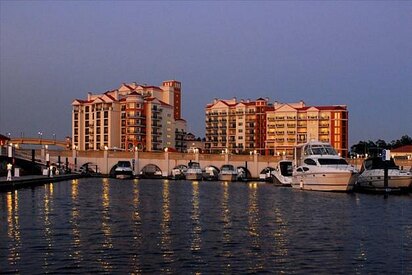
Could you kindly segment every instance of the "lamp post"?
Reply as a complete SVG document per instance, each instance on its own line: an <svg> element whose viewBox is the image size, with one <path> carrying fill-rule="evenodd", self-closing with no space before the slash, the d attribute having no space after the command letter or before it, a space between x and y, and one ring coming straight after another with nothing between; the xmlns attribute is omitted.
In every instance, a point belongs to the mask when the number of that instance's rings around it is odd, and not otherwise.
<svg viewBox="0 0 412 275"><path fill-rule="evenodd" d="M38 134L40 142L41 145L42 143L42 137L43 133L39 131Z"/></svg>
<svg viewBox="0 0 412 275"><path fill-rule="evenodd" d="M106 146L108 145L104 146L105 152L104 150L106 162L106 172L109 177L110 171L108 171L108 146Z"/></svg>

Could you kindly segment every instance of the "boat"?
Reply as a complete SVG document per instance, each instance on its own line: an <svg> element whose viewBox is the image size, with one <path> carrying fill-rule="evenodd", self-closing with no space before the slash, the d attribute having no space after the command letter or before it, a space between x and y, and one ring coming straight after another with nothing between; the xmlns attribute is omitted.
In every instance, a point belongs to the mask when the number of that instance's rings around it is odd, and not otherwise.
<svg viewBox="0 0 412 275"><path fill-rule="evenodd" d="M292 181L293 166L293 162L290 160L283 160L279 161L276 167L271 173L271 178L274 184L282 186L291 187Z"/></svg>
<svg viewBox="0 0 412 275"><path fill-rule="evenodd" d="M149 165L144 166L139 175L140 178L147 179L159 179L163 178L163 174L160 168L156 165L152 164L147 164Z"/></svg>
<svg viewBox="0 0 412 275"><path fill-rule="evenodd" d="M193 180L197 181L198 180L202 180L203 172L198 162L194 162L190 161L185 175L187 180Z"/></svg>
<svg viewBox="0 0 412 275"><path fill-rule="evenodd" d="M187 170L187 166L185 165L179 165L174 168L173 168L171 172L170 179L177 180L185 179L186 177L185 175Z"/></svg>
<svg viewBox="0 0 412 275"><path fill-rule="evenodd" d="M238 167L237 168L237 175L236 180L239 181L246 181L248 180L248 176L250 176L250 174L248 174L248 172L247 168L240 166Z"/></svg>
<svg viewBox="0 0 412 275"><path fill-rule="evenodd" d="M226 164L221 167L218 179L221 181L236 181L238 176L238 172L237 170L233 165L229 164Z"/></svg>
<svg viewBox="0 0 412 275"><path fill-rule="evenodd" d="M358 179L356 185L356 190L363 191L370 191L374 192L385 191L407 191L412 185L412 171L402 170L395 163L393 159L386 161L385 162L382 158L376 157L365 159L362 165ZM387 169L388 173L388 183L385 187L384 180L384 170Z"/></svg>
<svg viewBox="0 0 412 275"><path fill-rule="evenodd" d="M328 143L316 141L311 141L295 148L295 157L296 165L292 174L292 187L297 189L319 191L324 191L347 192L352 190L358 176L357 170L344 159L338 155L332 146Z"/></svg>
<svg viewBox="0 0 412 275"><path fill-rule="evenodd" d="M118 161L118 164L117 162L116 167L114 173L116 178L120 179L133 178L134 175L132 167L130 162L128 161Z"/></svg>
<svg viewBox="0 0 412 275"><path fill-rule="evenodd" d="M272 181L272 173L275 169L272 167L268 167L264 168L260 173L259 176L259 180L262 181Z"/></svg>
<svg viewBox="0 0 412 275"><path fill-rule="evenodd" d="M219 173L219 169L213 166L206 166L203 172L203 179L209 181L214 181L218 180Z"/></svg>

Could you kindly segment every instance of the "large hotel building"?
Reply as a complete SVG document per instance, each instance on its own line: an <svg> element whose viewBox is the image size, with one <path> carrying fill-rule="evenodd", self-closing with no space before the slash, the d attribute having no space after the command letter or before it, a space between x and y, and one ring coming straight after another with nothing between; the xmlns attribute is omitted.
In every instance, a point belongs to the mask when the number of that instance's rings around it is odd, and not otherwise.
<svg viewBox="0 0 412 275"><path fill-rule="evenodd" d="M148 86L135 83L123 84L117 89L100 94L88 93L87 99L83 100L77 99L72 102L72 129L73 145L80 150L99 150L107 148L116 148L128 150L134 150L157 151L166 148L173 148L180 152L186 150L186 145L184 139L186 135L186 121L181 118L181 85L179 81L172 80L163 82L161 86Z"/></svg>
<svg viewBox="0 0 412 275"><path fill-rule="evenodd" d="M272 104L266 99L260 98L254 101L238 101L234 98L230 100L216 99L206 106L206 142L205 149L209 152L234 152L239 153L256 151L261 154L270 155L292 155L294 147L311 140L317 140L330 143L342 156L346 156L348 152L348 113L346 105L320 106L306 106L304 102L284 104L276 102Z"/></svg>

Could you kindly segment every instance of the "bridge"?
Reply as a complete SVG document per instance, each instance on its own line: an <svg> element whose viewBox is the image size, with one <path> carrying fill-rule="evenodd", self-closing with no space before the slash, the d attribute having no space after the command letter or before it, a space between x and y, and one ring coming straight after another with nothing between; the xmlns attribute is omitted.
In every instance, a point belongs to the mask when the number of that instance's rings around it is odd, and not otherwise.
<svg viewBox="0 0 412 275"><path fill-rule="evenodd" d="M157 166L164 176L170 174L172 169L181 164L186 165L191 161L199 162L201 167L214 166L218 168L225 164L231 164L238 167L241 166L247 168L252 177L257 178L262 170L267 167L275 167L282 158L281 156L246 155L224 154L179 153L177 152L150 152L108 151L104 150L98 151L59 150L52 150L43 148L40 150L35 150L36 159L45 160L48 154L51 162L58 163L58 159L63 163L68 162L71 168L76 170L86 163L91 163L91 165L96 166L102 174L109 174L112 167L116 165L118 161L129 161L134 164L135 173L138 174L148 165L153 165ZM410 169L412 165L412 160L397 160L396 163L406 169ZM363 163L363 159L347 159L350 163L359 169ZM24 149L19 149L19 154L23 154Z"/></svg>
<svg viewBox="0 0 412 275"><path fill-rule="evenodd" d="M66 148L67 143L66 140L61 141L61 140L52 139L36 138L23 137L19 138L15 137L17 138L11 138L9 143L21 145L23 144L36 145L54 145L59 147Z"/></svg>

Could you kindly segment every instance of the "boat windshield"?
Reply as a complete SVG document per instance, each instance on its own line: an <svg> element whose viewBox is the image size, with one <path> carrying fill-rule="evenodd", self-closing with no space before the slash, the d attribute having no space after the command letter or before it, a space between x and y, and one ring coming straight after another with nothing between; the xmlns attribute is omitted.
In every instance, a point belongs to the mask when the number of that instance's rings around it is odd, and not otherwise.
<svg viewBox="0 0 412 275"><path fill-rule="evenodd" d="M190 167L188 168L200 168L200 164L197 162L190 162L188 166Z"/></svg>
<svg viewBox="0 0 412 275"><path fill-rule="evenodd" d="M234 170L234 166L232 165L224 165L223 167L222 165L221 171L229 171Z"/></svg>
<svg viewBox="0 0 412 275"><path fill-rule="evenodd" d="M308 145L305 149L305 155L337 155L336 151L335 151L331 145L325 144L310 144L312 145Z"/></svg>
<svg viewBox="0 0 412 275"><path fill-rule="evenodd" d="M119 167L123 167L128 168L126 167L131 167L131 165L129 161L119 161L117 165Z"/></svg>
<svg viewBox="0 0 412 275"><path fill-rule="evenodd" d="M318 161L320 164L321 165L348 165L347 161L343 159L333 159L323 158L319 158Z"/></svg>

